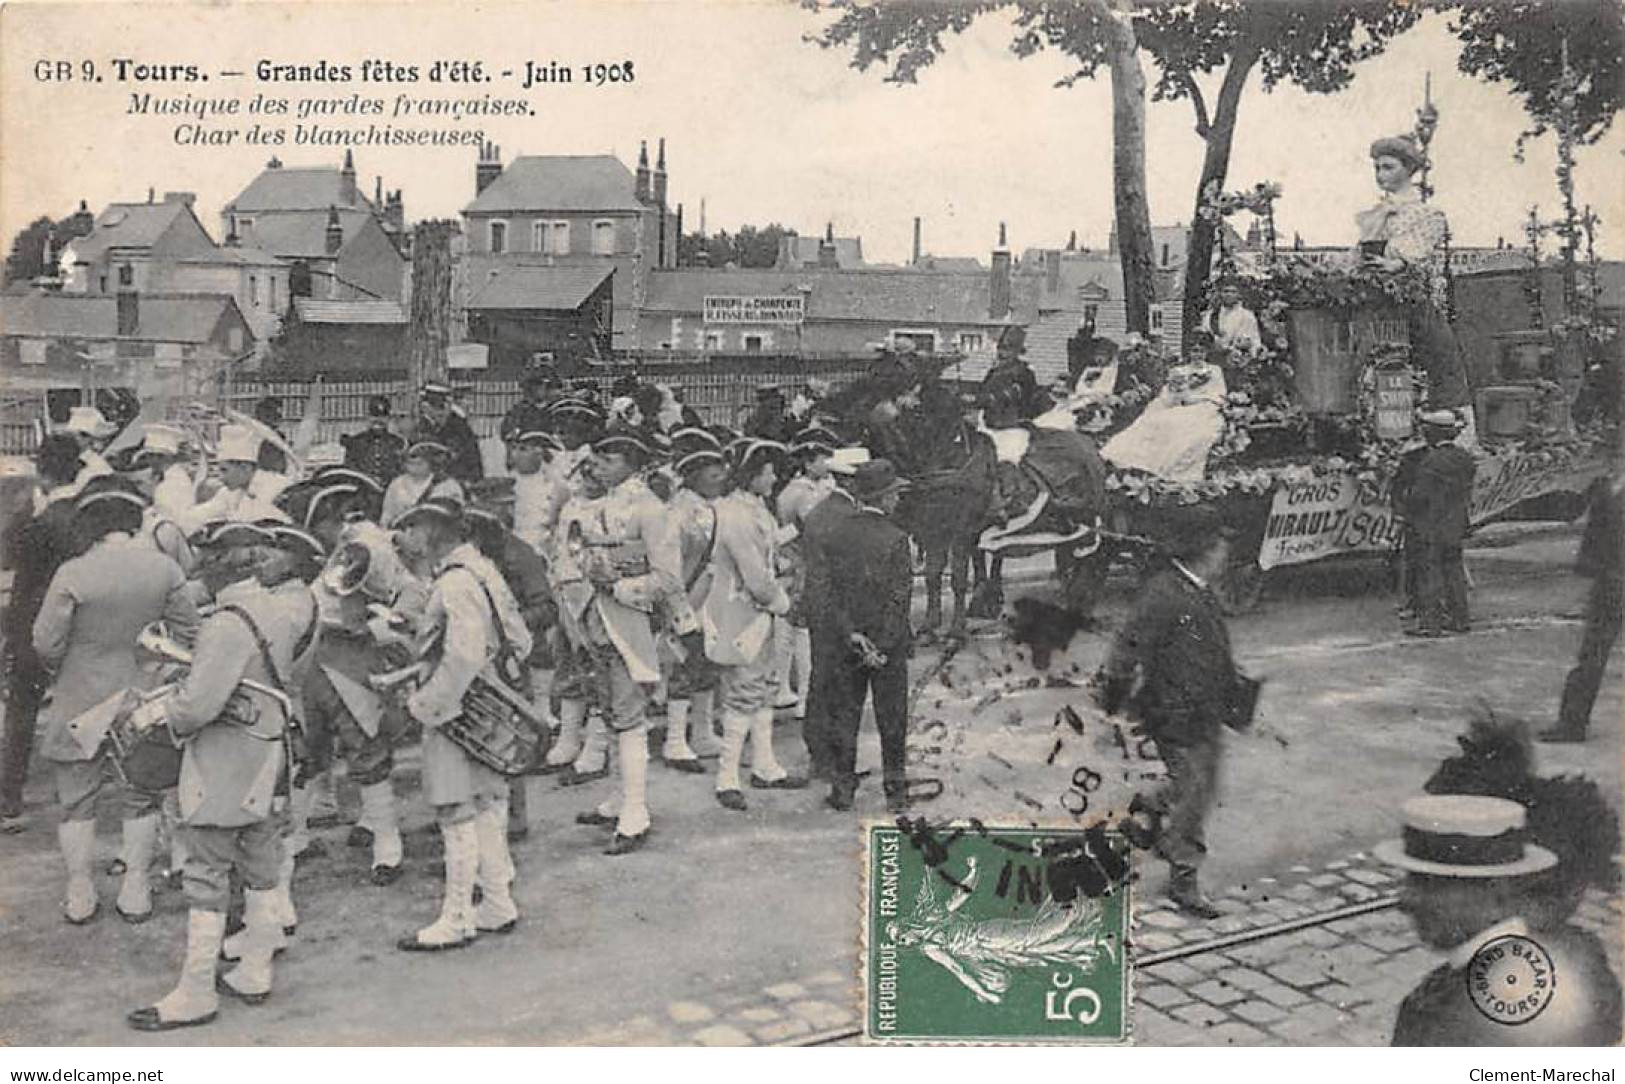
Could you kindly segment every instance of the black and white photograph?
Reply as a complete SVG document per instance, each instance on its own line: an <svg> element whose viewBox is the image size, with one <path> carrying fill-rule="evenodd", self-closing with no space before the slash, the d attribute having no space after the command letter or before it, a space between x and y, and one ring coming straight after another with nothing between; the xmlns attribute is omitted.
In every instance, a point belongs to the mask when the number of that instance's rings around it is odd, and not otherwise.
<svg viewBox="0 0 1625 1084"><path fill-rule="evenodd" d="M252 1080L287 1076L293 1048L364 1048L382 1059L350 1071L441 1081L434 1047L890 1047L1167 1048L1570 1048L1428 1062L1445 1079L1614 1080L1623 1028L1621 595L1624 590L1625 5L1618 0L368 0L243 2L16 0L0 18L0 1064L9 1069L233 1070L224 1048L270 1048ZM1306 1058L1231 1066L1270 1079L1346 1071ZM516 1059L481 1072L558 1071Z"/></svg>

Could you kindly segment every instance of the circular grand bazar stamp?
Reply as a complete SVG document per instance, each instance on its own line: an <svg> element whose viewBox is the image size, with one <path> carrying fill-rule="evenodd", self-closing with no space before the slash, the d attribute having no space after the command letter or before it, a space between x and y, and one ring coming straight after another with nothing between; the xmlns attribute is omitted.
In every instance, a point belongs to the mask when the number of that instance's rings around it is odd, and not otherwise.
<svg viewBox="0 0 1625 1084"><path fill-rule="evenodd" d="M1469 995L1473 1004L1486 1018L1501 1024L1512 1026L1528 1023L1540 1015L1553 999L1556 979L1552 956L1537 942L1522 935L1508 935L1489 941L1475 952L1467 971Z"/></svg>

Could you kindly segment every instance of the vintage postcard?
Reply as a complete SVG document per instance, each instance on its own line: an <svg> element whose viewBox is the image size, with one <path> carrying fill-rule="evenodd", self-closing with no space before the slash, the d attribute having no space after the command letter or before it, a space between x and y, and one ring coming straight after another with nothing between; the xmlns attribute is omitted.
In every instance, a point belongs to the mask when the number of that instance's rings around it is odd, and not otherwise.
<svg viewBox="0 0 1625 1084"><path fill-rule="evenodd" d="M638 0L18 3L0 5L0 578L4 691L0 794L0 1048L1089 1045L1111 1059L1128 1047L1614 1046L1621 1040L1621 461L1625 9L1615 0Z"/></svg>

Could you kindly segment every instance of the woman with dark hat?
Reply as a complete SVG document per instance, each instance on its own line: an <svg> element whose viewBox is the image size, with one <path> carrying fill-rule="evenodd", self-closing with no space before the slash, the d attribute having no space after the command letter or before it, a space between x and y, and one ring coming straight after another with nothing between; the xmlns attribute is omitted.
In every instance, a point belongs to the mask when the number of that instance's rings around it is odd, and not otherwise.
<svg viewBox="0 0 1625 1084"><path fill-rule="evenodd" d="M408 509L426 500L440 498L462 502L466 496L460 482L446 473L449 451L444 445L431 441L418 441L406 450L403 472L389 483L384 495L380 523L386 527L393 527Z"/></svg>
<svg viewBox="0 0 1625 1084"><path fill-rule="evenodd" d="M746 806L739 779L739 763L747 735L752 742L752 786L759 789L795 789L807 786L804 778L791 776L778 762L772 748L775 628L790 608L789 596L777 576L778 525L767 505L788 450L776 441L753 440L739 450L733 472L733 492L717 503L717 542L712 560L713 578L700 612L708 657L720 667L719 703L721 711L723 742L716 787L718 801L726 808L742 812Z"/></svg>
<svg viewBox="0 0 1625 1084"><path fill-rule="evenodd" d="M55 571L32 626L32 647L53 678L38 717L44 728L39 753L54 766L57 797L65 815L57 833L68 875L64 917L72 924L85 924L96 916L99 906L92 876L96 800L107 781L100 746L129 689L151 685L138 664L135 645L141 629L160 619L185 636L197 625L197 613L186 590L184 573L171 559L139 540L146 503L130 490L111 484L92 488L75 505L74 530L87 549ZM147 874L156 841L160 795L130 790L120 802L124 820L124 881L115 907L128 922L143 922L152 914Z"/></svg>

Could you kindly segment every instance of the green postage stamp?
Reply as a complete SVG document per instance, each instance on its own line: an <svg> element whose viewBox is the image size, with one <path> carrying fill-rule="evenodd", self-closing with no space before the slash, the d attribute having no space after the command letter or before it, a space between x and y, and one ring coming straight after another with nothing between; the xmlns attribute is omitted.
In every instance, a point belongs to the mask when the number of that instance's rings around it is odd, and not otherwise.
<svg viewBox="0 0 1625 1084"><path fill-rule="evenodd" d="M1103 828L1055 830L929 824L905 821L895 825L871 825L866 829L864 945L865 1035L872 1042L1120 1042L1126 1039L1128 1023L1128 966L1125 955L1129 918L1126 846Z"/></svg>

